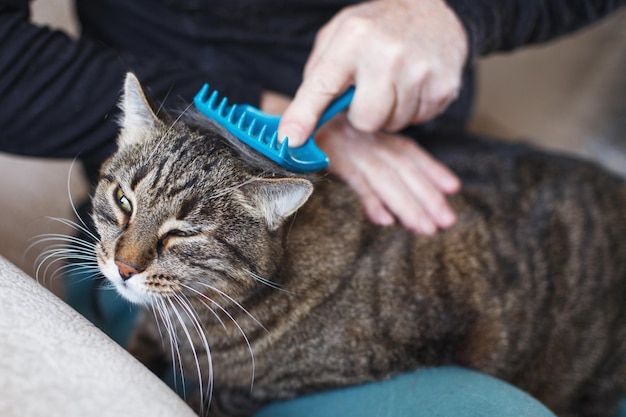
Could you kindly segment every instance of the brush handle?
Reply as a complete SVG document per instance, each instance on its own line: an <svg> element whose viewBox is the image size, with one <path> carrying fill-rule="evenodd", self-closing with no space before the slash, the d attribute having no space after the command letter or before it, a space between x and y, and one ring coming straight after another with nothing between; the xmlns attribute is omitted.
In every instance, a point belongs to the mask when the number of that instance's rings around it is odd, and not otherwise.
<svg viewBox="0 0 626 417"><path fill-rule="evenodd" d="M322 114L319 121L316 126L314 132L318 130L321 126L340 112L346 109L350 104L353 98L355 89L354 86L351 86L343 93L332 101L326 109Z"/></svg>

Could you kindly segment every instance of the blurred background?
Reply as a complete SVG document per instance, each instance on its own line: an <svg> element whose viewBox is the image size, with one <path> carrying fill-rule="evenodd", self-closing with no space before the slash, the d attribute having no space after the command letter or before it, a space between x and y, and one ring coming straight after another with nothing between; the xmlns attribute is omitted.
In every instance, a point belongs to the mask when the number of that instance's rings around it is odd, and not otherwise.
<svg viewBox="0 0 626 417"><path fill-rule="evenodd" d="M507 140L527 140L547 148L575 154L598 161L614 171L626 176L626 28L626 12L624 10L599 24L574 35L543 45L483 59L479 64L478 99L471 127L474 131L500 137ZM73 201L80 201L87 196L87 188L81 177L80 165L72 168L72 161L56 161L31 159L0 154L0 254L34 276L36 272L35 261L44 248L42 244L27 250L37 236L44 233L71 233L71 230L48 217L73 218L69 192ZM47 0L32 2L34 21L77 35L78 30L73 15L70 0ZM46 281L53 291L58 292L58 287Z"/></svg>

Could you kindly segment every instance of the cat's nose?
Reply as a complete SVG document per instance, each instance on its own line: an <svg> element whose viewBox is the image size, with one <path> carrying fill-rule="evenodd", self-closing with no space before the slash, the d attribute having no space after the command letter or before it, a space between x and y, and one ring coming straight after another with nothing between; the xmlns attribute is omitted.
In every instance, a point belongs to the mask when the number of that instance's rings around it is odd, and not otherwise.
<svg viewBox="0 0 626 417"><path fill-rule="evenodd" d="M124 280L128 280L130 278L134 275L138 274L141 272L138 268L134 266L124 262L118 259L115 259L114 263L118 268L120 275Z"/></svg>

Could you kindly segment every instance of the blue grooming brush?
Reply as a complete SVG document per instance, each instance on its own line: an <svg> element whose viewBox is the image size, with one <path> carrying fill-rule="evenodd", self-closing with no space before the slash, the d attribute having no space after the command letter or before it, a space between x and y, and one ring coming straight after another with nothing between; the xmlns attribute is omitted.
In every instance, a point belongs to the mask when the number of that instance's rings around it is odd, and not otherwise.
<svg viewBox="0 0 626 417"><path fill-rule="evenodd" d="M238 139L263 155L289 170L300 173L318 171L328 166L328 158L316 145L313 139L315 131L338 113L348 107L354 95L354 87L350 87L330 104L321 116L314 132L301 147L293 148L288 147L288 137L282 143L278 141L277 129L281 116L270 115L253 106L246 104L235 104L229 105L226 97L219 99L217 90L209 93L209 85L205 84L194 98L195 107L202 113L222 126Z"/></svg>

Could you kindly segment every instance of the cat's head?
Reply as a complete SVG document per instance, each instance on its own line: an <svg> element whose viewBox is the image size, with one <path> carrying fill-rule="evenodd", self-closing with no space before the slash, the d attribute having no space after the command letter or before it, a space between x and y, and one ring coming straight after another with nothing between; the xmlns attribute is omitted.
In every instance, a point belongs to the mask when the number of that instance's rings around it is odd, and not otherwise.
<svg viewBox="0 0 626 417"><path fill-rule="evenodd" d="M282 252L281 231L286 221L309 197L313 188L309 180L260 170L252 166L217 130L190 128L180 121L166 121L158 117L149 105L136 78L130 74L126 78L121 106L123 113L117 152L103 166L93 201L93 218L101 240L96 247L97 261L102 272L125 298L138 303L149 303L155 297L171 297L181 294L190 298L211 291L222 292L238 299L252 293L263 279L270 278L278 266Z"/></svg>

